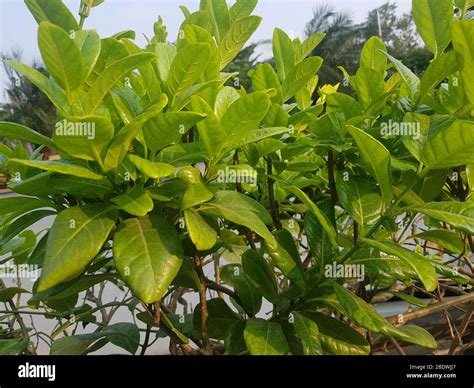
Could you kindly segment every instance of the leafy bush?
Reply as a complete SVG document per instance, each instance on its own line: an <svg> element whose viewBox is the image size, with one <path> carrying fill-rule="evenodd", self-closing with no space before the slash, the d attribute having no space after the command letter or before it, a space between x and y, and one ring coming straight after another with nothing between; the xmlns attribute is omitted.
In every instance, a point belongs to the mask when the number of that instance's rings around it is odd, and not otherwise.
<svg viewBox="0 0 474 388"><path fill-rule="evenodd" d="M43 310L49 319L74 318L54 331L55 338L75 323L98 325L94 333L63 337L52 342L51 354L86 354L109 342L135 353L139 342L138 326L126 323L110 325L107 313L100 323L94 313L125 304L148 329L143 352L154 327L183 352L215 353L223 341L228 354L367 354L387 338L436 349L436 340L423 328L381 316L372 304L381 294L408 300L412 304L425 306L425 302L399 289L420 290L440 299L445 285L472 283L472 274L459 272L454 266L467 261L473 248L474 93L473 62L474 21L464 19L469 2L455 1L462 12L455 17L452 0L414 0L414 20L434 59L421 79L387 52L385 45L377 36L367 41L361 54L360 67L353 76L341 69L343 79L353 88L356 98L338 92L338 86L317 84L323 57L308 57L325 36L317 33L303 42L276 28L273 43L276 68L263 63L251 71L253 93L223 85L237 75L224 71L259 26L262 18L251 15L258 1L238 0L230 9L224 0L203 0L196 13L181 7L185 16L176 44L167 43L167 31L159 19L145 49L134 44L135 32L125 31L103 39L93 30L81 29L92 7L102 2L82 2L79 24L60 0L25 0L38 23L39 47L50 78L13 60L7 64L33 82L55 105L60 116L51 139L18 124L0 122L0 136L57 149L62 159L48 162L29 157L9 157L8 164L19 176L9 187L21 196L1 199L1 251L17 264L38 264L43 268L28 305ZM133 297L120 304L78 305L78 294L106 281L131 290ZM33 240L17 235L39 220L55 214L54 223L44 236ZM188 290L199 294L200 303L191 314L177 315L176 304ZM0 348L13 353L28 352L28 330L21 338L8 339ZM4 301L12 300L22 290L3 289ZM21 255L9 247L23 244ZM436 242L440 255L433 255L432 245ZM219 297L209 299L210 291L217 292ZM444 255L455 258L445 263Z"/></svg>

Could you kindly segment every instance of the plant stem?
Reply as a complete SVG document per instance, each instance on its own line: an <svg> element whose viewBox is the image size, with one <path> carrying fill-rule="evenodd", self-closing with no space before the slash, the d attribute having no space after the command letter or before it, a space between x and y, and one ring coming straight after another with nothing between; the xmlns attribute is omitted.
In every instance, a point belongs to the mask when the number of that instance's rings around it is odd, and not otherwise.
<svg viewBox="0 0 474 388"><path fill-rule="evenodd" d="M273 165L272 161L269 156L267 159L267 172L268 176L267 180L268 192L269 199L271 211L273 222L276 229L281 230L282 228L282 224L280 219L279 212L278 204L275 199L274 190L274 181L271 177L273 173Z"/></svg>
<svg viewBox="0 0 474 388"><path fill-rule="evenodd" d="M208 326L208 317L207 302L206 293L207 289L206 284L206 278L204 274L201 258L196 254L194 258L194 262L196 271L200 282L200 287L199 291L201 310L201 330L202 344L204 353L207 353L210 349L209 343Z"/></svg>

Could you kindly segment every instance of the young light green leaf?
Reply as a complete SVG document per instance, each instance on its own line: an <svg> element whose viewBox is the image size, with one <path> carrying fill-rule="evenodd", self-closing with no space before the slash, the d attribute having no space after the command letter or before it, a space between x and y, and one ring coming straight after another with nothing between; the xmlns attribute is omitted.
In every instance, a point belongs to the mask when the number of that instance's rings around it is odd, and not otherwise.
<svg viewBox="0 0 474 388"><path fill-rule="evenodd" d="M283 90L277 75L273 68L270 64L259 64L256 68L252 75L252 86L254 91L259 92L265 92L270 89L276 89L276 95L271 98L272 102L279 104L283 104Z"/></svg>
<svg viewBox="0 0 474 388"><path fill-rule="evenodd" d="M40 25L38 35L38 44L43 60L48 71L60 86L65 89L68 94L77 89L81 86L82 82L83 67L81 54L79 49L69 34L61 28L47 21L43 21Z"/></svg>
<svg viewBox="0 0 474 388"><path fill-rule="evenodd" d="M312 57L304 60L289 71L283 83L283 100L286 102L303 88L315 75L319 70L323 62L322 58L318 57Z"/></svg>
<svg viewBox="0 0 474 388"><path fill-rule="evenodd" d="M321 345L321 337L318 326L315 321L310 319L303 315L297 312L292 312L291 314L294 320L293 324L297 335L300 339L303 347L303 355L322 355L323 351Z"/></svg>
<svg viewBox="0 0 474 388"><path fill-rule="evenodd" d="M39 25L42 21L47 21L60 27L67 32L80 30L78 24L74 16L69 10L62 0L25 0L25 3Z"/></svg>
<svg viewBox="0 0 474 388"><path fill-rule="evenodd" d="M288 75L295 65L295 55L293 46L292 42L290 38L282 29L276 28L273 34L273 52L275 60L277 72L280 80L283 83Z"/></svg>
<svg viewBox="0 0 474 388"><path fill-rule="evenodd" d="M4 137L11 140L15 140L33 143L33 144L42 145L52 148L55 148L54 142L50 139L43 135L29 128L19 124L8 122L0 122L0 137Z"/></svg>
<svg viewBox="0 0 474 388"><path fill-rule="evenodd" d="M230 17L232 22L235 22L251 15L256 6L257 6L258 0L237 0L230 9Z"/></svg>
<svg viewBox="0 0 474 388"><path fill-rule="evenodd" d="M82 82L87 80L95 66L99 57L101 50L101 41L99 36L97 32L92 30L83 30L75 32L75 41L79 48L81 53L83 68Z"/></svg>
<svg viewBox="0 0 474 388"><path fill-rule="evenodd" d="M461 73L462 83L467 99L472 104L474 104L474 75L472 71L474 64L474 50L471 43L474 38L474 27L470 20L458 20L454 22L452 30L453 42L453 47L456 54L459 69Z"/></svg>
<svg viewBox="0 0 474 388"><path fill-rule="evenodd" d="M148 177L155 179L159 179L168 177L174 175L176 171L175 167L169 164L157 162L151 162L136 155L129 155L128 157L135 167L144 174Z"/></svg>
<svg viewBox="0 0 474 388"><path fill-rule="evenodd" d="M374 70L383 75L384 75L387 67L387 57L382 53L387 51L386 47L383 41L377 36L373 36L367 41L362 50L360 63L361 67L365 67Z"/></svg>

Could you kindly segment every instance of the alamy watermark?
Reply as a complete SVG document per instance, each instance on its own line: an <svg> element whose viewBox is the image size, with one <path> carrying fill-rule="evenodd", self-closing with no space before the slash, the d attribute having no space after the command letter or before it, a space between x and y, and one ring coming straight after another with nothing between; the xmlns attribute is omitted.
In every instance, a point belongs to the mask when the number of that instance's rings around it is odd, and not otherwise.
<svg viewBox="0 0 474 388"><path fill-rule="evenodd" d="M9 262L0 265L0 278L11 278L15 279L20 278L25 279L29 279L34 282L39 278L40 269L38 265L30 265L26 264L16 265Z"/></svg>
<svg viewBox="0 0 474 388"><path fill-rule="evenodd" d="M65 136L84 137L90 140L95 139L96 131L95 122L74 122L64 119L56 123L55 128L55 136Z"/></svg>
<svg viewBox="0 0 474 388"><path fill-rule="evenodd" d="M397 122L390 120L381 124L380 134L383 136L400 136L411 137L416 140L420 139L421 133L420 123L416 122Z"/></svg>
<svg viewBox="0 0 474 388"><path fill-rule="evenodd" d="M254 185L257 183L257 171L252 169L248 169L240 168L240 169L225 167L227 168L218 170L217 175L217 183L242 183Z"/></svg>
<svg viewBox="0 0 474 388"><path fill-rule="evenodd" d="M327 264L325 267L325 277L332 279L355 279L360 282L363 282L365 279L365 266L362 264L338 264L336 261L331 264Z"/></svg>

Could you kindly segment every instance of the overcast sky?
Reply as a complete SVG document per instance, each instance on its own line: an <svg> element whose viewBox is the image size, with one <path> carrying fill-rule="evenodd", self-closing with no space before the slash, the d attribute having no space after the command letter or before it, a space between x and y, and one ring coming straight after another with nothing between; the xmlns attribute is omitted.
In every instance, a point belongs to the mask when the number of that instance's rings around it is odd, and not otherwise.
<svg viewBox="0 0 474 388"><path fill-rule="evenodd" d="M86 22L85 28L96 29L102 37L109 36L126 29L134 29L137 33L137 42L143 45L145 41L142 35L152 36L153 24L156 20L158 15L162 16L169 31L169 39L174 41L183 17L178 5L186 5L192 12L198 8L199 0L106 0L104 4L94 9L90 17ZM263 17L263 23L251 40L256 41L271 38L274 27L279 27L285 30L293 37L302 36L306 24L311 18L315 7L328 2L335 5L338 9L345 10L352 14L356 22L363 21L369 11L384 4L387 0L260 0L255 13ZM35 58L39 60L40 56L37 46L37 25L27 8L22 0L0 0L0 52L8 52L13 47L21 48L24 53L23 62L28 63ZM396 0L400 13L411 12L411 0ZM66 0L65 2L76 15L80 1L76 0ZM0 89L1 99L3 101L4 78L2 73Z"/></svg>

